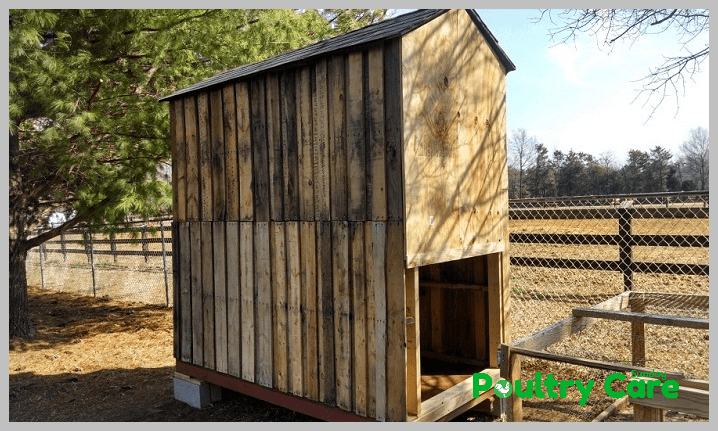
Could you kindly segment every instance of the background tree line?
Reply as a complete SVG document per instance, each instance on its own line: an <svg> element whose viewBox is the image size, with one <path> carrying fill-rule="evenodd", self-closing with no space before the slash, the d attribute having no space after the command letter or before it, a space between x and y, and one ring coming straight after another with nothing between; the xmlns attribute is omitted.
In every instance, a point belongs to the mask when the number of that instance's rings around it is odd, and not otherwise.
<svg viewBox="0 0 718 431"><path fill-rule="evenodd" d="M551 154L545 144L541 143L524 129L514 130L508 140L509 162L509 198L520 198L573 196L686 191L695 190L709 190L709 134L707 129L700 127L691 130L676 154L658 145L648 151L630 149L626 161L621 166L610 151L602 153L597 156L582 152L554 150Z"/></svg>

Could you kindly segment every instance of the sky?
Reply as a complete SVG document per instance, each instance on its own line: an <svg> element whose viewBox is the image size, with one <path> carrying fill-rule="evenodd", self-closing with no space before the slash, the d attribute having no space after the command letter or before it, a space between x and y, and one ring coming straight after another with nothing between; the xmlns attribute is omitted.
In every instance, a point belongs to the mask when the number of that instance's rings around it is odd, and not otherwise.
<svg viewBox="0 0 718 431"><path fill-rule="evenodd" d="M550 40L549 30L560 22L553 13L555 25L546 19L535 25L531 20L541 15L537 9L477 9L478 13L516 66L516 70L507 75L507 125L509 137L515 129L523 128L547 147L552 154L553 150L584 152L597 156L610 152L618 166L625 162L629 148L647 151L658 145L668 149L676 156L680 146L688 137L690 130L699 126L709 128L708 60L702 63L701 72L693 77L693 82L686 80L685 91L681 88L677 99L673 96L666 98L651 119L654 104L660 99L655 97L645 104L645 97L635 99L643 85L638 81L663 63L663 56L679 54L681 47L676 41L675 34L648 35L636 40L633 44L619 43L612 49L599 45L594 35L580 35L574 43L565 44ZM701 47L709 42L707 33L701 40L695 41ZM412 10L399 9L395 16Z"/></svg>

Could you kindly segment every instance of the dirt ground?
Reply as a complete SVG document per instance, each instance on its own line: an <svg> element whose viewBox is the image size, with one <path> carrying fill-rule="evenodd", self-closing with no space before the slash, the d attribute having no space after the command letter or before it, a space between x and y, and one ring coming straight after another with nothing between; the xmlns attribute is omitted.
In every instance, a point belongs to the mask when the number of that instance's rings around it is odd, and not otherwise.
<svg viewBox="0 0 718 431"><path fill-rule="evenodd" d="M270 422L314 421L313 418L231 391L223 389L222 400L202 410L195 409L174 399L172 378L174 362L172 355L172 309L166 307L54 292L29 287L30 307L38 334L37 339L29 342L9 340L9 421L182 421L265 421ZM459 421L491 421L493 417L472 412L455 419Z"/></svg>

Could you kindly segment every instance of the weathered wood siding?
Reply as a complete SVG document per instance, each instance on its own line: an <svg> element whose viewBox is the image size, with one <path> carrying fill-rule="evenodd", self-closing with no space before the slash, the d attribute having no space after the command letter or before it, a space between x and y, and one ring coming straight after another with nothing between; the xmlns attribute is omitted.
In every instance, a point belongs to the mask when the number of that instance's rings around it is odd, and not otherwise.
<svg viewBox="0 0 718 431"><path fill-rule="evenodd" d="M175 194L175 218L178 224L178 298L176 355L178 359L285 392L381 420L406 420L405 377L404 252L401 140L400 42L396 40L355 52L333 55L302 67L269 73L171 101Z"/></svg>
<svg viewBox="0 0 718 431"><path fill-rule="evenodd" d="M507 225L507 177L505 124L505 71L465 11L452 10L402 38L403 94L404 173L407 264L411 267L502 251L505 245L504 229Z"/></svg>

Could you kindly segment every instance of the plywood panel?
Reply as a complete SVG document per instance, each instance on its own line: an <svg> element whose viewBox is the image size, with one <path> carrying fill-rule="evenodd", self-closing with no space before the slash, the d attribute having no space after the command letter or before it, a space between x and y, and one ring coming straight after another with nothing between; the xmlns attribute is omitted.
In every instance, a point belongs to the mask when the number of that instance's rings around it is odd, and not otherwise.
<svg viewBox="0 0 718 431"><path fill-rule="evenodd" d="M203 365L203 341L204 337L203 332L202 280L201 222L194 222L189 225L190 232L191 272L192 333L192 363L196 365Z"/></svg>
<svg viewBox="0 0 718 431"><path fill-rule="evenodd" d="M330 221L330 183L329 134L329 125L327 67L326 59L319 59L316 64L314 71L314 78L311 82L312 104L313 161L313 176L315 221Z"/></svg>
<svg viewBox="0 0 718 431"><path fill-rule="evenodd" d="M180 303L173 306L181 309L180 317L180 321L175 323L175 327L179 328L181 342L181 350L179 359L186 362L192 362L192 306L191 302L192 298L191 255L190 229L188 223L179 223L179 230L178 246L179 254L179 272L180 270L179 285L174 288L179 290Z"/></svg>
<svg viewBox="0 0 718 431"><path fill-rule="evenodd" d="M288 313L289 370L289 391L296 395L302 396L303 366L302 357L303 351L301 307L301 278L300 247L299 226L298 222L286 222L287 281Z"/></svg>
<svg viewBox="0 0 718 431"><path fill-rule="evenodd" d="M328 129L329 133L330 197L331 220L347 220L347 148L346 137L345 84L346 80L345 71L345 56L339 55L330 58L327 65L328 73Z"/></svg>
<svg viewBox="0 0 718 431"><path fill-rule="evenodd" d="M267 133L265 105L266 107L264 79L257 78L250 81L251 131L251 145L253 154L252 167L253 176L254 220L260 222L268 222L270 219L270 183L268 138Z"/></svg>
<svg viewBox="0 0 718 431"><path fill-rule="evenodd" d="M212 144L210 135L209 100L209 95L204 92L198 94L197 98L198 110L198 130L200 165L200 201L201 221L211 221L213 217L213 198L212 175Z"/></svg>
<svg viewBox="0 0 718 431"><path fill-rule="evenodd" d="M216 370L223 373L227 373L228 369L227 316L226 262L225 224L222 222L214 222L212 227L213 237L213 260L214 284L215 342Z"/></svg>
<svg viewBox="0 0 718 431"><path fill-rule="evenodd" d="M196 100L195 96L184 97L184 119L186 150L186 196L187 202L186 206L187 218L188 221L200 221L200 169L198 139L198 122Z"/></svg>
<svg viewBox="0 0 718 431"><path fill-rule="evenodd" d="M298 141L299 189L299 219L303 221L314 221L313 154L312 106L311 78L312 74L310 68L304 67L296 75L296 133Z"/></svg>
<svg viewBox="0 0 718 431"><path fill-rule="evenodd" d="M317 292L319 304L318 340L319 364L319 393L320 401L331 406L336 405L334 330L334 303L332 261L332 227L331 222L317 222L317 238L316 242L317 252Z"/></svg>
<svg viewBox="0 0 718 431"><path fill-rule="evenodd" d="M271 267L269 229L269 223L257 222L254 226L255 284L255 290L257 299L256 308L256 326L257 330L256 341L256 373L257 383L266 387L272 387L272 369L273 361L272 356L273 328L272 322L271 277Z"/></svg>
<svg viewBox="0 0 718 431"><path fill-rule="evenodd" d="M236 124L236 110L234 85L230 84L223 87L222 92L223 121L225 145L226 189L226 216L229 221L239 221L239 185L238 162L238 154Z"/></svg>
<svg viewBox="0 0 718 431"><path fill-rule="evenodd" d="M214 294L213 278L214 274L213 267L213 243L212 222L201 222L201 268L202 304L203 336L203 366L206 368L214 369L215 365L215 327Z"/></svg>
<svg viewBox="0 0 718 431"><path fill-rule="evenodd" d="M302 359L304 396L312 400L318 400L319 395L318 356L318 342L317 338L318 332L317 312L318 308L317 283L316 234L315 223L311 222L300 222L301 291L302 339Z"/></svg>
<svg viewBox="0 0 718 431"><path fill-rule="evenodd" d="M240 290L239 227L238 222L228 222L226 226L226 245L227 289L227 336L228 374L238 377L241 377L241 295Z"/></svg>
<svg viewBox="0 0 718 431"><path fill-rule="evenodd" d="M288 354L287 327L288 321L287 312L286 257L285 234L285 223L271 223L271 230L272 298L274 306L273 341L274 360L273 364L273 383L275 388L285 393L288 389L288 366L289 358Z"/></svg>
<svg viewBox="0 0 718 431"><path fill-rule="evenodd" d="M253 174L251 129L249 95L248 86L246 82L235 83L238 153L239 197L239 219L242 221L251 221L254 217L254 195Z"/></svg>
<svg viewBox="0 0 718 431"><path fill-rule="evenodd" d="M364 246L364 227L362 222L349 222L349 264L350 272L349 277L353 320L351 320L352 334L352 377L353 387L352 402L355 413L366 417L367 409L367 347L366 324L366 305L367 300L365 280L366 276Z"/></svg>
<svg viewBox="0 0 718 431"><path fill-rule="evenodd" d="M280 73L280 88L281 100L280 104L281 122L281 141L282 145L284 220L289 221L299 221L299 176L298 155L299 147L297 139L297 131L295 79L295 72L291 70Z"/></svg>
<svg viewBox="0 0 718 431"><path fill-rule="evenodd" d="M364 103L365 98L364 89L363 56L362 52L354 52L347 55L346 82L346 91L348 96L346 102L346 150L348 221L365 221L367 216L366 207L366 144L365 140Z"/></svg>
<svg viewBox="0 0 718 431"><path fill-rule="evenodd" d="M212 164L212 182L213 204L213 220L218 221L222 221L226 220L226 186L225 163L224 129L223 118L222 95L221 89L217 89L210 92L211 130Z"/></svg>
<svg viewBox="0 0 718 431"><path fill-rule="evenodd" d="M382 221L387 219L386 183L385 160L385 134L384 111L384 88L383 47L369 49L367 57L367 114L366 118L368 147L367 154L367 215L369 220Z"/></svg>
<svg viewBox="0 0 718 431"><path fill-rule="evenodd" d="M279 84L276 73L270 73L266 75L265 87L266 89L266 127L268 150L269 176L269 194L270 220L275 221L280 221L285 220L284 215L283 188L283 170L281 132L280 101Z"/></svg>
<svg viewBox="0 0 718 431"><path fill-rule="evenodd" d="M240 282L241 304L241 352L242 358L241 362L242 376L243 379L251 382L255 382L255 301L254 278L254 238L253 223L249 222L240 222L239 226L240 230Z"/></svg>
<svg viewBox="0 0 718 431"><path fill-rule="evenodd" d="M172 156L172 176L174 211L174 218L178 221L186 221L187 217L186 208L187 203L186 190L186 173L187 169L186 146L184 123L183 100L178 99L171 102L170 107L170 125Z"/></svg>

